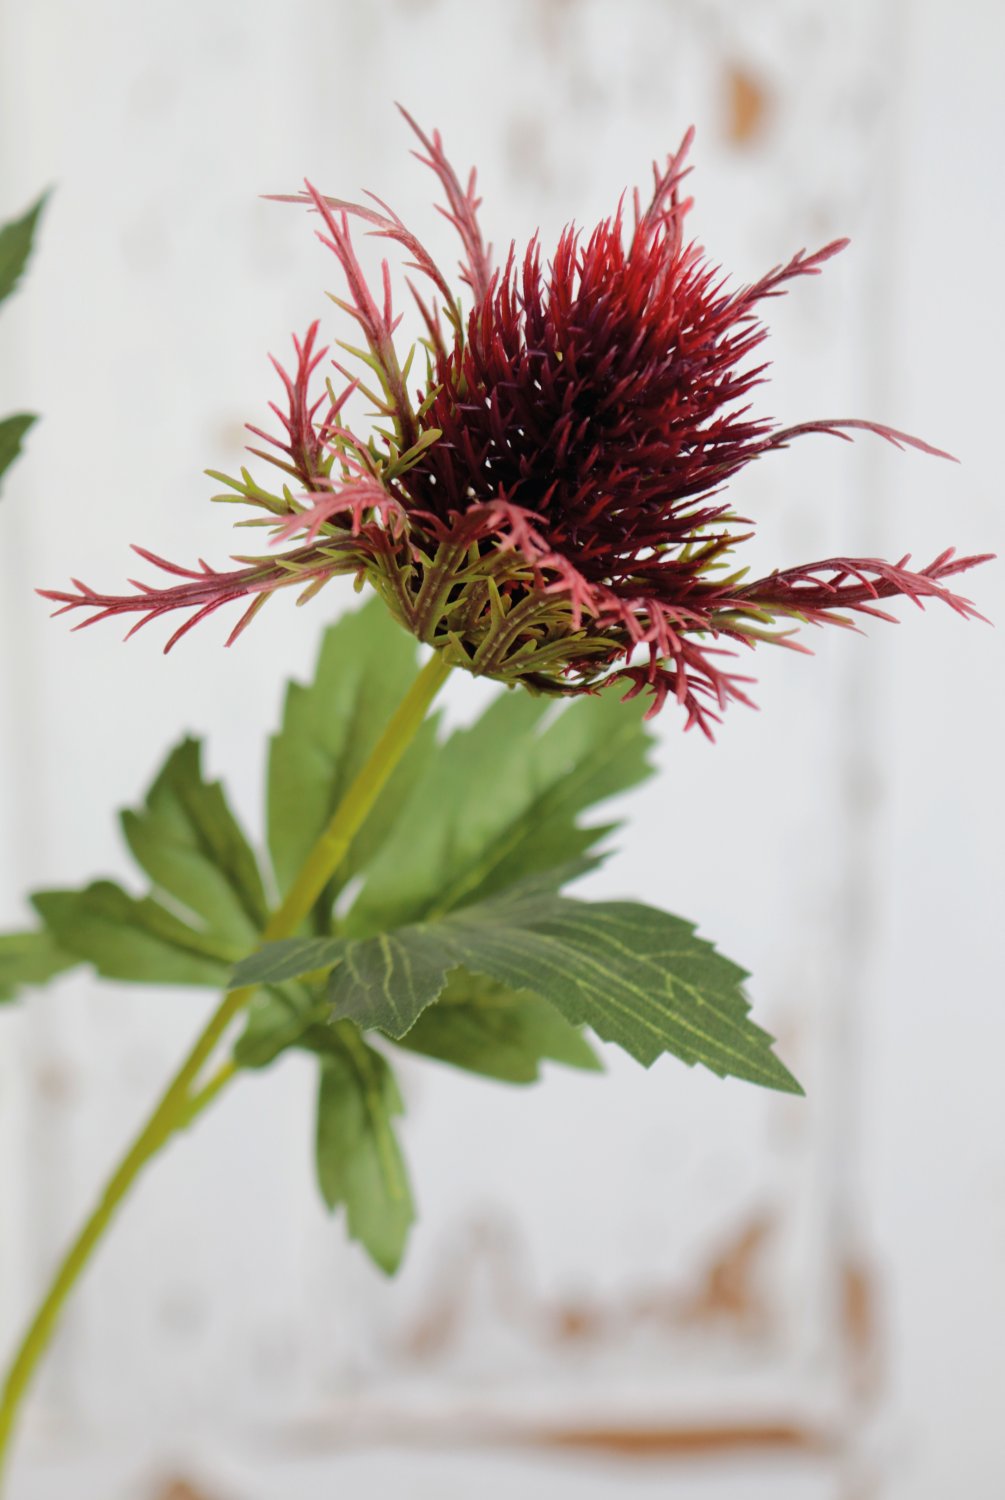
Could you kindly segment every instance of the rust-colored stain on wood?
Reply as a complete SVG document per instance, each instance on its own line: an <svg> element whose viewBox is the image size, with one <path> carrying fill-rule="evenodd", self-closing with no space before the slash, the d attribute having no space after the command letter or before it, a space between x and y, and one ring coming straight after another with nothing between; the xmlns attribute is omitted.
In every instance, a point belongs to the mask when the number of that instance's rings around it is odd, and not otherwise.
<svg viewBox="0 0 1005 1500"><path fill-rule="evenodd" d="M682 1320L692 1323L700 1323L730 1320L742 1325L762 1321L765 1313L758 1285L758 1273L773 1224L766 1215L759 1215L743 1226L706 1267L696 1291L681 1309Z"/></svg>
<svg viewBox="0 0 1005 1500"><path fill-rule="evenodd" d="M539 1435L539 1441L547 1446L586 1451L598 1451L626 1457L686 1457L759 1450L823 1453L831 1450L835 1444L826 1434L798 1424L765 1422L746 1424L674 1426L641 1428L597 1426L546 1430Z"/></svg>
<svg viewBox="0 0 1005 1500"><path fill-rule="evenodd" d="M629 1462L673 1462L756 1454L799 1455L830 1459L844 1451L845 1439L840 1429L808 1422L780 1408L765 1416L716 1421L714 1417L692 1422L673 1421L642 1424L601 1418L574 1423L464 1416L437 1420L385 1413L381 1422L349 1433L338 1423L308 1424L299 1435L312 1453L343 1452L354 1446L409 1448L440 1452L520 1452L526 1454L544 1450L600 1455Z"/></svg>
<svg viewBox="0 0 1005 1500"><path fill-rule="evenodd" d="M842 1271L842 1321L849 1348L860 1358L868 1355L874 1347L875 1325L871 1279L867 1269L859 1263L847 1262Z"/></svg>
<svg viewBox="0 0 1005 1500"><path fill-rule="evenodd" d="M511 1329L521 1329L528 1343L538 1347L578 1345L619 1345L641 1327L666 1337L681 1329L705 1328L732 1331L746 1339L766 1333L772 1322L772 1311L763 1289L763 1270L776 1224L770 1214L759 1212L737 1225L704 1262L698 1265L688 1286L656 1285L608 1297L539 1297L527 1280L518 1241L504 1226L489 1223L471 1224L423 1299L424 1314L403 1334L399 1348L407 1359L428 1363L447 1356L468 1330L478 1285L494 1317Z"/></svg>
<svg viewBox="0 0 1005 1500"><path fill-rule="evenodd" d="M603 1317L597 1310L583 1303L570 1303L558 1306L552 1315L551 1328L554 1339L562 1344L600 1337L603 1330Z"/></svg>
<svg viewBox="0 0 1005 1500"><path fill-rule="evenodd" d="M755 144L764 133L770 114L771 97L767 88L752 72L740 65L734 64L727 69L725 77L725 135L733 145L744 147Z"/></svg>
<svg viewBox="0 0 1005 1500"><path fill-rule="evenodd" d="M851 1363L851 1377L858 1395L864 1397L872 1396L879 1381L880 1343L877 1290L871 1269L860 1260L848 1259L840 1269L841 1323L846 1349Z"/></svg>
<svg viewBox="0 0 1005 1500"><path fill-rule="evenodd" d="M156 1500L217 1500L217 1497L211 1497L202 1490L195 1488L184 1479L177 1479L169 1482L166 1487L157 1492Z"/></svg>
<svg viewBox="0 0 1005 1500"><path fill-rule="evenodd" d="M35 1086L41 1098L48 1104L56 1106L66 1104L73 1101L77 1093L78 1078L75 1069L66 1062L55 1059L49 1059L39 1064L35 1072Z"/></svg>

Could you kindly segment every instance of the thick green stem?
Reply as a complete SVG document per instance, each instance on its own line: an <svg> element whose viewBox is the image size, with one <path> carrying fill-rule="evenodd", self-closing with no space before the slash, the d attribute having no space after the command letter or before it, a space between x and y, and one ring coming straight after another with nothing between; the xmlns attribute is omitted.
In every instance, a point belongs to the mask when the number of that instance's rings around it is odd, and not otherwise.
<svg viewBox="0 0 1005 1500"><path fill-rule="evenodd" d="M252 986L227 992L147 1121L107 1183L98 1204L64 1258L9 1368L0 1402L0 1490L3 1484L3 1466L17 1415L36 1368L49 1343L65 1303L121 1204L146 1164L176 1131L189 1125L217 1095L236 1071L225 1063L201 1090L193 1094L193 1086L234 1018L247 1006L256 991ZM267 924L262 940L268 942L294 935L346 855L356 835L418 729L450 670L440 653L435 653L420 672L325 830L309 854L292 887Z"/></svg>

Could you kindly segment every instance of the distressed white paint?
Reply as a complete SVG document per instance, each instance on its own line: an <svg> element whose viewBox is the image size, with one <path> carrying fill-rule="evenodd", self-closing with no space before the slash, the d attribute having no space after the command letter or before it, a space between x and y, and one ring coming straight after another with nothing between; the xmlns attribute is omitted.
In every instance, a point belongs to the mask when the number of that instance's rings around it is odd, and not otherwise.
<svg viewBox="0 0 1005 1500"><path fill-rule="evenodd" d="M1001 725L1000 650L992 634L933 611L898 630L819 640L816 661L759 654L759 716L734 709L715 750L661 721L661 780L628 802L623 852L595 881L597 891L646 895L690 916L754 971L754 999L809 1086L808 1102L777 1101L664 1062L646 1076L614 1057L607 1081L558 1075L527 1095L409 1064L407 1145L423 1214L403 1277L388 1288L320 1213L310 1178L310 1069L298 1059L246 1084L150 1172L86 1283L34 1402L12 1500L49 1500L79 1486L105 1500L153 1495L153 1475L183 1468L223 1494L294 1497L389 1490L403 1473L432 1494L660 1492L671 1477L696 1495L797 1497L993 1495L1005 1476L993 1414L1003 1378L1005 1167L995 1061L1005 1036L990 960L1003 874L993 824ZM391 99L440 125L459 164L477 159L494 241L594 219L696 120L695 230L740 277L843 231L855 237L850 254L771 309L776 367L766 401L781 418L864 413L917 429L965 455L966 469L815 440L742 477L737 502L763 519L757 554L766 565L833 553L986 548L1001 534L993 453L1003 217L984 173L1003 122L992 70L1004 39L998 11L972 0L946 18L937 4L667 3L521 2L489 12L451 1L166 7L47 4L2 7L3 208L19 206L45 181L58 185L29 283L1 323L0 397L46 414L0 508L2 914L13 925L24 887L126 870L110 811L139 793L172 737L195 728L250 821L258 815L260 740L275 719L283 677L308 670L325 604L298 613L278 601L232 654L214 623L165 660L153 632L123 648L109 627L69 639L29 592L73 573L111 586L125 574L132 539L175 557L223 557L231 541L200 468L230 466L271 391L265 357L323 308L336 272L297 213L256 199L308 176L333 192L372 186L450 255ZM205 996L130 993L81 977L0 1022L0 1333L4 1339L201 1016ZM727 1421L763 1417L826 1422L844 1441L838 1458L639 1468L496 1454L338 1456L346 1428L457 1431L478 1420ZM571 1299L614 1311L656 1289L679 1308L724 1240L764 1212L776 1225L763 1262L764 1326L636 1331L560 1348L546 1335L548 1310ZM835 1271L848 1255L879 1266L886 1384L876 1403L857 1405L840 1339ZM741 149L723 135L723 78L736 65L763 81L772 99L762 136ZM455 1257L480 1244L460 1336L423 1364L402 1351L426 1316L465 1283ZM450 710L470 714L476 689L453 682ZM972 584L995 615L998 574Z"/></svg>

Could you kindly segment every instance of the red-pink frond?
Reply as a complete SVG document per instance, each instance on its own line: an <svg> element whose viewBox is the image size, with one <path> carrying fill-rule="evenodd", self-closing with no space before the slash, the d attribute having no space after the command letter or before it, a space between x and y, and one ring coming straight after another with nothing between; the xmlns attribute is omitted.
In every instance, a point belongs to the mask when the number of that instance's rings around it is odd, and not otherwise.
<svg viewBox="0 0 1005 1500"><path fill-rule="evenodd" d="M766 298L781 295L787 290L785 283L800 276L819 274L824 264L847 247L851 240L845 237L834 240L812 254L801 249L785 263L774 267L755 283L741 288L730 297L730 304L737 309L750 309L758 302Z"/></svg>
<svg viewBox="0 0 1005 1500"><path fill-rule="evenodd" d="M816 433L835 436L852 442L847 430L861 430L877 435L899 449L912 448L923 453L955 462L959 461L953 455L909 434L881 423L860 419L821 419L778 430L758 446L758 451L763 452L786 446L795 437Z"/></svg>
<svg viewBox="0 0 1005 1500"><path fill-rule="evenodd" d="M367 282L353 247L346 210L342 210L338 217L312 185L308 182L305 188L325 224L327 235L318 232L319 239L336 254L348 287L352 302L344 304L359 324L379 373L388 400L388 414L393 418L398 429L400 446L408 447L416 441L417 429L393 339L394 319L391 305L389 278L384 281L384 307L379 307Z"/></svg>
<svg viewBox="0 0 1005 1500"><path fill-rule="evenodd" d="M40 596L60 606L54 613L58 615L77 609L93 611L74 628L80 629L113 616L138 614L140 618L129 628L127 639L144 626L166 614L181 610L193 612L190 618L170 637L164 649L168 652L187 631L220 607L244 598L257 598L282 588L324 579L344 570L334 549L328 546L322 549L302 548L275 561L257 560L244 567L226 572L216 571L203 562L198 569L184 568L138 546L133 549L143 558L170 575L187 580L183 583L162 588L135 581L136 594L105 595L76 579L72 580L76 592L39 589Z"/></svg>
<svg viewBox="0 0 1005 1500"><path fill-rule="evenodd" d="M624 698L630 700L646 690L652 697L645 718L655 717L669 697L684 709L686 714L685 731L697 726L710 741L714 738L714 726L720 722L721 711L731 702L739 702L751 708L756 706L742 689L751 681L749 677L721 670L712 657L731 654L690 640L682 642L681 649L668 661L661 661L654 656L647 665L630 665L611 673L610 681L626 681L631 684Z"/></svg>
<svg viewBox="0 0 1005 1500"><path fill-rule="evenodd" d="M308 190L295 194L265 195L272 201L303 205L316 209L320 201L329 210L339 214L359 219L370 226L369 233L378 237L390 239L401 246L411 258L409 264L431 280L448 302L453 302L453 294L446 278L422 243L387 204L374 194L366 193L378 207L374 208L350 200L319 194L308 185Z"/></svg>
<svg viewBox="0 0 1005 1500"><path fill-rule="evenodd" d="M447 197L447 208L439 209L459 234L464 251L464 257L461 263L461 278L470 287L477 303L487 295L492 276L491 246L484 244L478 217L481 200L476 193L476 172L472 168L466 189L461 184L443 149L442 138L438 130L434 130L431 138L425 134L411 115L402 105L398 104L399 111L424 148L426 155L414 151L417 159L435 173Z"/></svg>
<svg viewBox="0 0 1005 1500"><path fill-rule="evenodd" d="M400 536L406 521L401 503L376 480L361 474L330 490L298 497L311 503L305 509L290 516L278 529L273 539L278 544L300 535L307 544L316 541L323 527L337 516L350 518L350 535L358 536L365 520L376 518Z"/></svg>
<svg viewBox="0 0 1005 1500"><path fill-rule="evenodd" d="M648 238L659 229L665 229L671 237L673 253L678 253L682 244L682 228L685 217L694 204L692 199L680 201L679 184L693 169L685 163L695 138L695 130L692 125L687 131L677 152L668 155L666 167L661 171L657 163L653 164L653 194L645 211L641 212L638 191L634 195L634 220L636 237Z"/></svg>
<svg viewBox="0 0 1005 1500"><path fill-rule="evenodd" d="M957 558L950 548L922 570L909 570L906 556L896 564L875 558L833 558L780 571L734 591L729 607L752 603L761 608L800 614L813 621L833 620L835 611L850 609L865 613L875 613L875 602L898 596L906 596L921 607L926 598L938 599L963 617L982 619L970 600L944 587L944 580L990 560L991 554Z"/></svg>
<svg viewBox="0 0 1005 1500"><path fill-rule="evenodd" d="M430 306L410 279L406 279L406 284L427 330L427 338L434 356L438 359L447 359L447 351L438 306L435 302Z"/></svg>
<svg viewBox="0 0 1005 1500"><path fill-rule="evenodd" d="M311 379L328 352L327 347L314 350L319 324L316 320L308 329L302 342L294 335L293 342L297 360L296 373L292 378L275 357L270 355L271 363L279 376L287 396L287 409L284 413L276 403L270 403L270 408L282 424L284 436L278 437L248 423L247 430L285 455L287 462L280 461L273 453L251 450L296 478L307 489L311 489L324 479L326 430L350 392L346 391L336 404L329 403L325 417L319 422L316 416L326 401L325 391L312 401L310 394Z"/></svg>
<svg viewBox="0 0 1005 1500"><path fill-rule="evenodd" d="M546 539L534 524L543 520L540 515L525 508L501 499L469 506L466 511L454 515L448 528L442 530L443 540L450 539L469 543L495 536L504 550L513 549L529 560L539 560L549 555L550 549ZM431 529L434 535L440 534L441 525L435 516L430 516Z"/></svg>

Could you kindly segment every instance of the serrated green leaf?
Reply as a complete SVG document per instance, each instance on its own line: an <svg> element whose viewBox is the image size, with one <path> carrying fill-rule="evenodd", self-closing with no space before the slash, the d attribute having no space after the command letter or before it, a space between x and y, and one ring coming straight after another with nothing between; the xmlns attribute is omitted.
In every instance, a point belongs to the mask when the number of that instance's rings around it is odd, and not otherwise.
<svg viewBox="0 0 1005 1500"><path fill-rule="evenodd" d="M341 619L324 637L313 682L309 685L289 684L281 729L271 740L268 779L268 842L278 888L285 895L315 842L370 753L416 674L416 641L395 622L378 599ZM320 909L324 914L340 889L372 859L396 821L434 745L435 723L430 719L410 746L330 885Z"/></svg>
<svg viewBox="0 0 1005 1500"><path fill-rule="evenodd" d="M44 929L0 935L0 1002L11 1000L22 987L42 985L60 973L75 966L79 960L58 948L51 934Z"/></svg>
<svg viewBox="0 0 1005 1500"><path fill-rule="evenodd" d="M699 1063L722 1076L731 1075L786 1092L802 1091L771 1049L772 1039L748 1019L749 1006L741 986L746 973L697 936L692 923L636 903L585 903L556 895L544 880L528 880L499 896L458 910L438 921L415 923L365 940L335 939L270 944L240 964L231 983L276 982L334 965L328 991L334 1014L398 1038L405 1036L424 1011L441 997L451 971L460 967L548 1000L574 1025L587 1025L647 1066L667 1051L690 1065Z"/></svg>
<svg viewBox="0 0 1005 1500"><path fill-rule="evenodd" d="M383 1057L365 1043L354 1025L343 1022L327 1028L328 1046L322 1058L317 1117L317 1171L321 1193L330 1210L345 1205L349 1236L360 1241L374 1261L387 1273L392 1275L400 1263L408 1233L415 1216L406 1169L391 1121L404 1110L391 1067Z"/></svg>
<svg viewBox="0 0 1005 1500"><path fill-rule="evenodd" d="M555 714L547 699L504 691L474 725L450 736L415 789L411 802L368 871L365 885L344 924L347 935L362 936L450 910L486 897L528 876L578 860L617 825L579 826L578 817L589 808L637 784L652 772L646 758L651 740L642 725L642 709L609 692L582 699Z"/></svg>
<svg viewBox="0 0 1005 1500"><path fill-rule="evenodd" d="M449 977L438 1002L425 1010L398 1044L405 1048L468 1071L514 1084L533 1083L539 1076L541 1063L547 1060L582 1070L601 1071L602 1065L584 1036L552 1006L533 993L517 991L475 974L455 970Z"/></svg>
<svg viewBox="0 0 1005 1500"><path fill-rule="evenodd" d="M19 219L8 222L0 230L0 302L6 299L14 289L23 271L32 248L33 238L38 219L48 195L43 195Z"/></svg>
<svg viewBox="0 0 1005 1500"><path fill-rule="evenodd" d="M97 881L81 890L56 890L37 893L31 900L59 947L79 959L90 963L105 977L142 983L220 986L226 979L232 952L219 939L200 933L150 898L134 899L112 881Z"/></svg>
<svg viewBox="0 0 1005 1500"><path fill-rule="evenodd" d="M23 438L36 420L35 415L22 413L0 420L0 479L19 454Z"/></svg>
<svg viewBox="0 0 1005 1500"><path fill-rule="evenodd" d="M201 746L197 740L186 738L172 752L147 793L143 810L123 812L120 820L132 854L157 887L183 905L209 933L217 934L227 943L248 947L268 920L266 898L255 857L228 806L220 783L204 781L201 770Z"/></svg>

